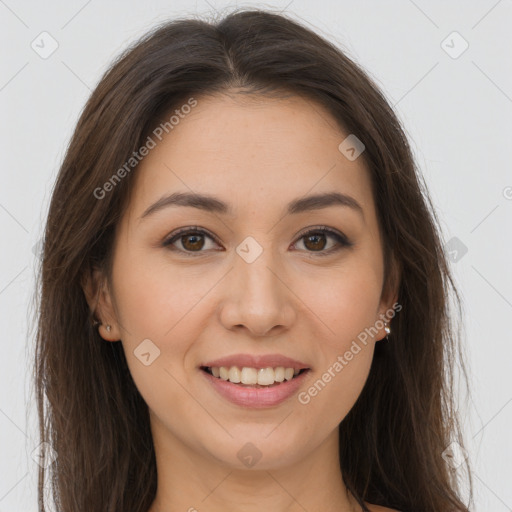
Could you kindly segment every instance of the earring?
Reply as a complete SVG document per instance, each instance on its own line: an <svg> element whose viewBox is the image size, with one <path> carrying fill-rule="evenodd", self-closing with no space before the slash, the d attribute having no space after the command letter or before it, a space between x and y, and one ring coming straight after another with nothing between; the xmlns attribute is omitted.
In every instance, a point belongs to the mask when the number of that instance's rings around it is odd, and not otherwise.
<svg viewBox="0 0 512 512"><path fill-rule="evenodd" d="M93 327L95 327L99 325L102 325L100 321L94 320L93 323ZM107 324L105 327L108 333L109 332L111 331L111 325Z"/></svg>
<svg viewBox="0 0 512 512"><path fill-rule="evenodd" d="M391 330L388 324L386 323L384 327L384 329L386 333L386 335L384 339L387 341L385 342L389 341L389 335L391 332Z"/></svg>

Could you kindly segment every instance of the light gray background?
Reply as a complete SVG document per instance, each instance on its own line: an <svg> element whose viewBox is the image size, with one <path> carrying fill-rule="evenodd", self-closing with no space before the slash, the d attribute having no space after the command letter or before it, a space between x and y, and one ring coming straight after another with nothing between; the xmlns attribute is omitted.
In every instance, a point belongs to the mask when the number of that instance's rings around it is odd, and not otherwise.
<svg viewBox="0 0 512 512"><path fill-rule="evenodd" d="M512 199L511 148L512 90L512 4L511 0L461 1L392 0L387 2L369 1L290 0L267 3L229 3L215 0L189 1L37 1L0 0L0 89L1 133L0 227L1 231L0 274L0 304L2 335L0 362L0 511L36 511L36 465L31 455L37 444L36 416L31 395L30 366L32 334L28 332L36 258L33 249L40 237L53 183L73 128L86 99L113 58L131 42L161 20L189 14L220 15L236 5L284 10L337 44L366 69L383 90L405 126L441 219L445 243L455 237L467 248L467 254L453 252L452 267L464 299L466 331L465 352L469 364L473 398L467 408L461 395L461 412L468 411L464 426L471 461L475 468L476 508L479 512L503 512L512 510L511 461L512 389L510 321L512 317L511 229ZM45 60L31 48L31 43L50 48L50 39L40 40L45 30L58 42L58 49ZM456 30L469 45L464 54L451 58L462 49L463 41L452 35Z"/></svg>

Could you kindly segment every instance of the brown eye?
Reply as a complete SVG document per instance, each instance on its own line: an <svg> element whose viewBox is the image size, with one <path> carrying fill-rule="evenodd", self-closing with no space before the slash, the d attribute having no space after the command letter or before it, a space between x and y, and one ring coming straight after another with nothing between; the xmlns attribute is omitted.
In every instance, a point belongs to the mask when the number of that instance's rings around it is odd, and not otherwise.
<svg viewBox="0 0 512 512"><path fill-rule="evenodd" d="M176 233L163 243L164 247L184 253L198 253L205 252L207 251L202 249L207 245L205 240L209 239L216 243L214 238L203 230L194 228L185 228ZM177 247L176 244L180 244Z"/></svg>
<svg viewBox="0 0 512 512"><path fill-rule="evenodd" d="M323 250L326 244L325 237L327 236L323 233L312 233L304 237L304 245L309 249L315 251L319 250Z"/></svg>
<svg viewBox="0 0 512 512"><path fill-rule="evenodd" d="M306 252L315 253L319 256L327 256L346 247L351 247L353 244L342 234L325 227L318 227L320 228L311 229L302 235L298 240L303 242ZM213 248L207 246L207 240L213 241L218 246L216 238L202 229L193 227L188 227L180 230L161 244L171 250L179 252L188 256L204 253ZM328 239L335 240L329 248Z"/></svg>
<svg viewBox="0 0 512 512"><path fill-rule="evenodd" d="M312 229L302 235L299 240L303 240L304 247L306 247L307 252L319 252L318 256L328 255L338 251L345 247L351 247L353 244L343 235L330 229L323 227L320 228ZM330 238L336 242L332 246L325 250L327 244L326 240Z"/></svg>
<svg viewBox="0 0 512 512"><path fill-rule="evenodd" d="M204 245L204 239L200 238L204 236L202 234L196 235L198 234L188 234L186 235L181 235L180 240L182 245L185 249L195 251L193 250L201 249Z"/></svg>

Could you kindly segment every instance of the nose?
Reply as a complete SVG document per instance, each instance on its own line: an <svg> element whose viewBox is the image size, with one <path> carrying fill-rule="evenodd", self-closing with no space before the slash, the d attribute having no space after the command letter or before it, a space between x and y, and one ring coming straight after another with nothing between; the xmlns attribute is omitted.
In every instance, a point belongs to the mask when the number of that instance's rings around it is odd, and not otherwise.
<svg viewBox="0 0 512 512"><path fill-rule="evenodd" d="M287 283L287 278L272 259L270 250L264 251L255 261L248 263L243 258L236 256L234 266L224 281L223 290L224 295L220 308L220 321L226 329L233 331L247 330L254 337L273 336L290 329L296 317L296 310L294 303L297 299Z"/></svg>

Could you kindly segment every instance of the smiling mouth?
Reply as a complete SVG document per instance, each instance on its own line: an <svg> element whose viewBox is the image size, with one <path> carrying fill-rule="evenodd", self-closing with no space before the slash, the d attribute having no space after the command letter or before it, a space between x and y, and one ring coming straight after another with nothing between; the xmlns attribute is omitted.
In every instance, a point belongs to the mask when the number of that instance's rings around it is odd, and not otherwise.
<svg viewBox="0 0 512 512"><path fill-rule="evenodd" d="M253 388L267 388L279 386L281 383L289 381L310 370L308 368L298 369L281 367L271 368L259 368L239 367L235 366L229 367L212 367L200 366L201 370L220 380L225 380L242 387Z"/></svg>

